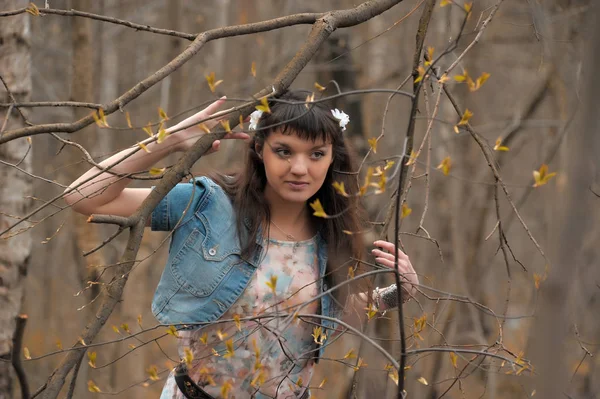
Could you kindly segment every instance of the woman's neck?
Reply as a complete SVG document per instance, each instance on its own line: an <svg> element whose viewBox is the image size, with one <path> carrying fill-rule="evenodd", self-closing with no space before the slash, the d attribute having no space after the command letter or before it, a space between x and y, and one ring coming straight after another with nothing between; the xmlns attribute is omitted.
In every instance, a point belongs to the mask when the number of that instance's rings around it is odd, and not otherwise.
<svg viewBox="0 0 600 399"><path fill-rule="evenodd" d="M311 222L311 218L306 203L298 202L279 201L275 199L266 198L269 202L270 214L270 234L271 238L280 239L288 239L303 240L313 237L315 232Z"/></svg>

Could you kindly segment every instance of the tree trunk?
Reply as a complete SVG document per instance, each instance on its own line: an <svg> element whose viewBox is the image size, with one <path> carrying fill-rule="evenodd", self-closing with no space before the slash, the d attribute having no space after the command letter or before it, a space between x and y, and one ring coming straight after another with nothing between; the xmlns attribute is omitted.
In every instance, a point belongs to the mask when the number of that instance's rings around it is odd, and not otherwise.
<svg viewBox="0 0 600 399"><path fill-rule="evenodd" d="M31 237L29 229L11 237L14 230L0 237L0 357L10 358L13 336L15 329L15 317L20 313L24 294L24 279L31 250ZM30 46L28 13L6 18L0 24L0 74L8 88L17 101L29 101L31 89L30 66ZM16 168L1 163L0 168L0 223L0 230L3 230L27 213L31 201L25 197L31 196L32 181L30 177ZM28 154L30 145L25 138L3 144L0 148L0 160L8 164L19 164L20 169L31 171L31 158ZM12 396L11 363L2 361L0 365L0 398L8 398ZM18 110L12 109L9 116L6 108L0 108L0 123L3 130L24 127L24 122ZM27 6L27 1L15 1L4 1L5 9L15 9ZM5 103L12 102L4 84L0 84L0 102Z"/></svg>

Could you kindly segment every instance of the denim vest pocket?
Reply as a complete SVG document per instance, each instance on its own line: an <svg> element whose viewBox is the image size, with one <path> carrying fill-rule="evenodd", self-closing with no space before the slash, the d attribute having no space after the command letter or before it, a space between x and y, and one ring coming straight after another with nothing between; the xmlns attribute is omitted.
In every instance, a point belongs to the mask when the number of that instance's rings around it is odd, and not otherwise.
<svg viewBox="0 0 600 399"><path fill-rule="evenodd" d="M203 242L205 242L209 234L203 235L198 228L194 228L189 235L181 248L171 261L170 269L173 276L182 289L197 297L206 297L212 294L224 278L239 259L240 258L230 253L228 256L217 256L217 251L213 248L204 248Z"/></svg>

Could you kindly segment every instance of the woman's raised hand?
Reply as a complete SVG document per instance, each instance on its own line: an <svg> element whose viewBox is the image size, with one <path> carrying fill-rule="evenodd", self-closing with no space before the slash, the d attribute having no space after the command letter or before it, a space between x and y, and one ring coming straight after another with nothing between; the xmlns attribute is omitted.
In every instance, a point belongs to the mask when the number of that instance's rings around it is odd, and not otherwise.
<svg viewBox="0 0 600 399"><path fill-rule="evenodd" d="M174 134L172 141L178 151L185 151L192 147L199 137L206 133L200 126L200 122L216 114L219 109L226 101L226 97L221 97L220 99L210 104L209 106L166 130L169 132L176 130L181 127L191 125L191 126ZM223 137L223 139L239 139L246 140L250 137L247 133L239 132L230 132ZM216 119L212 119L203 122L206 128L211 129L221 121ZM215 140L210 150L205 154L209 154L218 151L220 147L220 140ZM226 112L228 110L222 110L219 114Z"/></svg>
<svg viewBox="0 0 600 399"><path fill-rule="evenodd" d="M407 292L414 296L416 293L416 287L419 283L418 277L412 265L408 256L398 248L398 269L403 278L410 283L404 286ZM377 240L372 244L382 249L373 249L372 253L375 257L377 263L393 269L395 258L394 251L396 250L394 244L383 240Z"/></svg>

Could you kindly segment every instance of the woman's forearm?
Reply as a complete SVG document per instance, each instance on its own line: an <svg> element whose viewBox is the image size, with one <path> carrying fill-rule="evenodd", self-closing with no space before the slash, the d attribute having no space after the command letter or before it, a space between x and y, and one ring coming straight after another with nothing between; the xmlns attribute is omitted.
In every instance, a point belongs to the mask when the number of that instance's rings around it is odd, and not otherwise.
<svg viewBox="0 0 600 399"><path fill-rule="evenodd" d="M112 201L131 183L131 179L118 176L105 172L94 166L71 184L64 192L68 193L64 196L65 201L77 212L88 214L90 209L95 209ZM160 144L153 142L147 145L148 152L140 149L137 145L124 150L99 163L103 168L110 168L113 173L122 174L136 173L149 169L153 165L177 149L176 142L176 135L170 135ZM116 166L109 167L118 162Z"/></svg>

